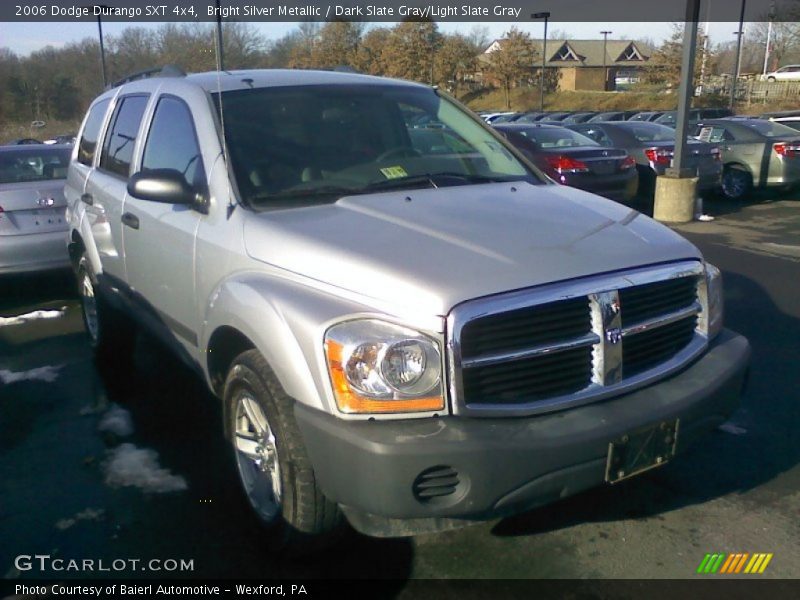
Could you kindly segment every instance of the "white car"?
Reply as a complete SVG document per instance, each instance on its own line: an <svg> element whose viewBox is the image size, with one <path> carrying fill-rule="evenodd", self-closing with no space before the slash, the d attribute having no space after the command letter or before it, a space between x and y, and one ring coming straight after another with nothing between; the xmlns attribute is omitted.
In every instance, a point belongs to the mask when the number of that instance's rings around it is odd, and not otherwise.
<svg viewBox="0 0 800 600"><path fill-rule="evenodd" d="M800 81L800 65L786 65L773 72L771 72L761 76L762 80L771 82L778 81Z"/></svg>

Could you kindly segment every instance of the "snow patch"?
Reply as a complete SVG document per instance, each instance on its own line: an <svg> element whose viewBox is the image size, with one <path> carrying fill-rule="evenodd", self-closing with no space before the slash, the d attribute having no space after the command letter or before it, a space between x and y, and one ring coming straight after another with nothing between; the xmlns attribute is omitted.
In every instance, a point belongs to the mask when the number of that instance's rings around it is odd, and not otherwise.
<svg viewBox="0 0 800 600"><path fill-rule="evenodd" d="M15 372L8 370L0 369L0 381L6 385L23 381L37 381L52 382L57 379L60 369L65 365L51 366L50 365L32 369L27 371Z"/></svg>
<svg viewBox="0 0 800 600"><path fill-rule="evenodd" d="M43 319L50 319L62 317L65 312L67 307L66 306L56 310L39 310L19 315L6 317L0 317L0 326L19 325L31 321Z"/></svg>
<svg viewBox="0 0 800 600"><path fill-rule="evenodd" d="M104 517L105 511L102 509L87 508L80 512L76 513L73 517L59 520L55 525L56 528L63 531L71 527L80 521L99 521Z"/></svg>
<svg viewBox="0 0 800 600"><path fill-rule="evenodd" d="M735 435L743 435L747 433L746 429L735 424L731 422L726 422L719 426L718 429L724 432Z"/></svg>
<svg viewBox="0 0 800 600"><path fill-rule="evenodd" d="M131 486L136 487L147 493L166 493L180 491L188 489L187 481L182 477L173 474L167 469L160 467L158 460L158 454L154 450L137 448L134 444L124 443L108 452L108 457L104 464L105 482L112 487L120 487Z"/></svg>
<svg viewBox="0 0 800 600"><path fill-rule="evenodd" d="M130 412L116 404L112 404L108 411L103 415L98 426L98 430L102 432L109 432L114 434L119 437L126 437L131 435L134 429Z"/></svg>

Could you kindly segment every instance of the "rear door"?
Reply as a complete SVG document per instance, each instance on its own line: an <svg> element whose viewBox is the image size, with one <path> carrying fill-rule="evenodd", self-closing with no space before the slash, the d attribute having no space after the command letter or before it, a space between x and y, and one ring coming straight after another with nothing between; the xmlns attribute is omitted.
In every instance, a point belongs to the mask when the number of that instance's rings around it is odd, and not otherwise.
<svg viewBox="0 0 800 600"><path fill-rule="evenodd" d="M87 205L86 212L91 224L92 235L99 254L104 273L123 282L127 281L125 270L122 219L127 192L127 183L142 120L149 98L147 94L131 94L118 97L104 140L98 166L90 174L82 201Z"/></svg>

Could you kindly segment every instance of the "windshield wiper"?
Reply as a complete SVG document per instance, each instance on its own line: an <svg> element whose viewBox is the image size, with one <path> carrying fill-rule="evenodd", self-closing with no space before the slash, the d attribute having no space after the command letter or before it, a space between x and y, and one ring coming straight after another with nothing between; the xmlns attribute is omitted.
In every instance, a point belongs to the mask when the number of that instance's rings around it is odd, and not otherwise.
<svg viewBox="0 0 800 600"><path fill-rule="evenodd" d="M319 196L343 196L360 193L362 191L357 188L350 188L339 186L320 186L308 188L298 189L277 192L273 193L261 194L251 197L252 201L279 201L291 199L306 198L313 198Z"/></svg>
<svg viewBox="0 0 800 600"><path fill-rule="evenodd" d="M395 189L417 186L421 184L427 184L431 187L438 188L447 183L443 181L436 181L440 179L458 179L468 183L490 183L506 181L509 179L473 174L468 174L452 172L437 172L439 173L416 175L374 182L364 187L362 191L373 191Z"/></svg>

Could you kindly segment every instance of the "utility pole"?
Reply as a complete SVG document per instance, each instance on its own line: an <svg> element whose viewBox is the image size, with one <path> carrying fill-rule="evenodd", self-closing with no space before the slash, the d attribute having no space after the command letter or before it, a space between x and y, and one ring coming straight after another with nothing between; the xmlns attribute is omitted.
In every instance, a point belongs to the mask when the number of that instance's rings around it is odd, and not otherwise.
<svg viewBox="0 0 800 600"><path fill-rule="evenodd" d="M696 53L700 0L688 0L686 20L684 31L682 64L681 71L681 80L679 91L676 130L676 139L672 169L682 176L685 163L684 159L688 130L688 115L692 96L694 92L693 76Z"/></svg>
<svg viewBox="0 0 800 600"><path fill-rule="evenodd" d="M770 9L768 28L766 42L763 70L764 76L768 71L768 65L770 53L770 49L772 33L773 29L773 22L775 15L774 11L775 7L773 2Z"/></svg>
<svg viewBox="0 0 800 600"><path fill-rule="evenodd" d="M604 87L604 91L608 91L608 82L607 59L607 39L609 34L614 33L610 31L601 31L600 33L604 36L603 55L603 67Z"/></svg>
<svg viewBox="0 0 800 600"><path fill-rule="evenodd" d="M549 12L540 12L531 14L531 18L536 19L544 19L544 35L542 45L542 61L540 79L540 110L544 113L545 97L545 74L547 55L546 49L547 39L548 20L552 13Z"/></svg>
<svg viewBox="0 0 800 600"><path fill-rule="evenodd" d="M746 0L741 0L741 8L738 32L734 32L737 36L737 50L735 63L733 67L734 72L731 87L731 92L729 106L732 111L734 108L741 58L741 54L744 31L743 31L746 4Z"/></svg>

